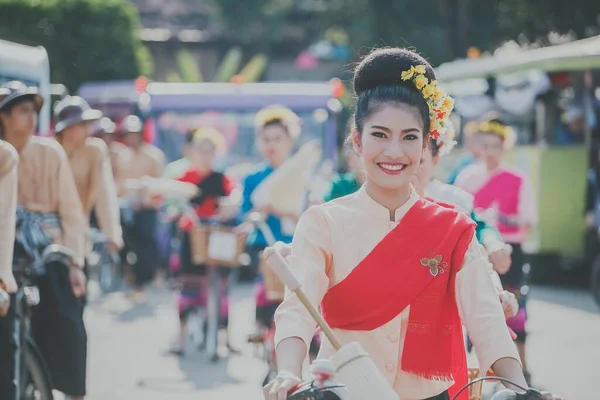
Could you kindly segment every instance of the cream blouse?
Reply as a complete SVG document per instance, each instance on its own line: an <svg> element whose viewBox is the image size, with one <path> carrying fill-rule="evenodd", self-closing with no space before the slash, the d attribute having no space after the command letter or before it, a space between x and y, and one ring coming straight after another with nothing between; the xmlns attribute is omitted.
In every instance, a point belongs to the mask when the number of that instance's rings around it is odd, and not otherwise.
<svg viewBox="0 0 600 400"><path fill-rule="evenodd" d="M414 190L406 203L395 211L394 221L390 221L389 211L371 198L363 187L358 192L324 204L312 207L303 214L297 226L288 260L293 271L300 281L308 297L315 306L319 305L328 289L346 278L352 271L389 232L394 229L410 208L420 199ZM460 316L473 342L481 369L484 373L499 359L508 357L520 360L507 328L502 309L489 273L489 264L486 252L474 237L465 256L463 265L456 277L456 300ZM372 331L358 331L334 330L343 343L357 341L371 356L374 362L392 385L402 400L417 400L436 396L450 387L454 383L430 380L403 371L401 362L410 306L395 318L384 325ZM275 319L276 328L275 339L276 344L287 338L300 337L309 346L316 324L295 295L287 292L285 299L276 312ZM318 356L327 358L334 353L332 345L324 339Z"/></svg>

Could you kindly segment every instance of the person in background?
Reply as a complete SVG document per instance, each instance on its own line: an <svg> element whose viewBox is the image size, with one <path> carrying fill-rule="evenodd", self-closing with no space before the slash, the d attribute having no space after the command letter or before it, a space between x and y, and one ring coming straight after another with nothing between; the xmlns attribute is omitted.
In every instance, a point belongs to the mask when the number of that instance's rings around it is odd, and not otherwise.
<svg viewBox="0 0 600 400"><path fill-rule="evenodd" d="M600 252L600 146L596 146L591 150L590 167L588 171L587 180L585 208L585 220L586 224L585 243L584 251L586 260L591 263Z"/></svg>
<svg viewBox="0 0 600 400"><path fill-rule="evenodd" d="M181 158L171 162L166 165L163 172L163 177L167 178L174 179L182 175L186 171L190 168L190 161L187 155L188 153L187 148L189 148L191 144L190 140L193 138L193 133L196 129L191 129L185 136L185 143L182 156Z"/></svg>
<svg viewBox="0 0 600 400"><path fill-rule="evenodd" d="M464 131L464 146L467 152L460 157L455 167L449 175L447 183L451 184L455 184L456 179L461 172L466 168L479 160L482 154L482 150L479 136L474 135L478 125L478 121L472 121L465 126Z"/></svg>
<svg viewBox="0 0 600 400"><path fill-rule="evenodd" d="M135 213L131 227L125 228L130 232L127 236L131 249L136 256L133 267L134 277L134 290L133 294L134 300L140 303L146 302L143 293L144 286L153 280L159 263L159 253L158 244L155 236L158 220L158 209L161 203L161 199L151 195L147 189L142 188L140 201L135 206ZM122 138L123 143L127 145L129 151L123 153L119 160L116 170L118 190L124 193L127 181L134 181L141 182L144 177L161 178L165 162L165 156L163 152L153 145L144 142L142 134L143 127L142 122L137 116L130 115L125 117L118 131Z"/></svg>
<svg viewBox="0 0 600 400"><path fill-rule="evenodd" d="M180 279L183 285L178 298L178 310L180 321L180 332L177 343L172 350L174 354L183 355L187 328L187 316L195 307L206 307L207 282L206 277L206 266L197 264L193 262L191 239L196 217L200 221L212 218L217 218L225 223L236 215L228 215L221 210L221 200L231 195L235 187L235 182L222 173L214 171L213 164L216 154L224 149L224 139L220 132L210 128L199 128L189 133L188 144L185 149L186 157L190 162L188 168L177 180L193 184L197 186L199 190L198 195L190 200L195 215L193 219L184 215L180 220L179 226L183 232L182 238L181 255L182 269ZM231 270L224 270L221 281L221 305L225 320L219 322L227 328L228 322L227 281Z"/></svg>
<svg viewBox="0 0 600 400"><path fill-rule="evenodd" d="M354 151L348 146L344 146L343 153L346 163L347 169L346 173L339 174L332 180L329 192L324 199L327 202L337 198L342 197L355 192L364 184L365 178L364 171L360 164L360 162Z"/></svg>
<svg viewBox="0 0 600 400"><path fill-rule="evenodd" d="M556 143L560 145L566 145L583 144L585 140L586 125L586 121L584 109L578 106L570 106L564 113L562 117L562 122L559 126L557 134Z"/></svg>
<svg viewBox="0 0 600 400"><path fill-rule="evenodd" d="M172 216L177 216L178 210L177 206L168 199L165 202L165 208L170 221L166 228L168 231L167 235L170 237L166 252L166 262L169 266L171 279L175 277L181 272L181 261L180 257L182 244L177 222L173 220ZM190 161L188 157L192 145L191 141L194 136L194 130L190 130L185 136L185 144L183 149L183 153L181 158L167 164L163 172L163 177L169 179L176 179L184 174L190 167Z"/></svg>
<svg viewBox="0 0 600 400"><path fill-rule="evenodd" d="M92 137L92 123L99 120L102 116L101 111L92 109L84 99L78 96L67 96L55 106L56 123L55 132L56 138L67 154L75 180L82 205L85 213L89 216L93 213L101 231L107 237L109 249L114 252L118 252L123 246L123 242L118 201L108 148L102 140Z"/></svg>
<svg viewBox="0 0 600 400"><path fill-rule="evenodd" d="M14 257L39 257L38 251L51 243L62 244L73 252L73 264L66 267L57 260L46 265L46 274L39 281L40 302L33 312L31 323L33 337L45 360L53 379L54 388L70 396L75 400L83 399L86 391L87 335L83 319L84 298L86 287L86 278L83 271L85 255L85 237L88 225L68 159L62 147L54 139L35 136L38 114L43 104L43 99L34 88L17 81L13 81L0 86L0 128L2 139L10 143L19 154L17 200L18 204L17 223L20 227L16 237ZM29 233L35 229L40 234L32 237Z"/></svg>
<svg viewBox="0 0 600 400"><path fill-rule="evenodd" d="M116 125L109 117L102 117L93 127L93 135L103 140L108 148L112 172L114 177L116 172L119 158L121 157L124 151L127 151L127 146L115 140L115 135Z"/></svg>
<svg viewBox="0 0 600 400"><path fill-rule="evenodd" d="M14 400L16 396L15 377L15 350L17 345L14 337L16 318L15 294L17 291L17 284L12 272L13 250L15 234L17 199L17 183L18 177L17 173L18 155L15 149L7 142L0 140L0 261L0 290L7 292L10 296L7 304L0 305L0 361L0 392L9 400Z"/></svg>
<svg viewBox="0 0 600 400"><path fill-rule="evenodd" d="M523 269L525 262L522 246L528 232L537 224L537 209L532 185L527 175L502 163L504 152L516 143L516 133L499 119L481 121L474 133L481 139L482 153L482 162L469 166L460 173L455 183L458 187L474 195L474 211L480 218L497 227L504 241L512 247L511 260L511 268L500 276L503 286L516 295L519 302L519 313L508 321L509 326L518 335L516 340L525 376L528 382L531 378L527 368L525 347L527 314L526 307L526 296L528 289L524 281L525 277Z"/></svg>
<svg viewBox="0 0 600 400"><path fill-rule="evenodd" d="M242 218L255 211L266 216L266 223L272 232L275 240L287 243L292 241L293 232L286 231L282 225L284 216L269 206L268 199L259 199L263 204L255 204L256 199L255 192L267 178L281 167L291 154L296 139L300 132L300 120L297 115L287 108L280 106L269 106L258 112L255 121L255 143L264 161L256 167L256 171L246 176L243 182L243 202L241 206ZM257 332L249 338L250 342L260 340L260 331L271 326L275 310L280 302L268 300L260 276L255 289ZM255 266L259 264L258 258L263 249L269 244L260 230L253 230L248 237L248 246ZM298 216L291 216L296 222Z"/></svg>

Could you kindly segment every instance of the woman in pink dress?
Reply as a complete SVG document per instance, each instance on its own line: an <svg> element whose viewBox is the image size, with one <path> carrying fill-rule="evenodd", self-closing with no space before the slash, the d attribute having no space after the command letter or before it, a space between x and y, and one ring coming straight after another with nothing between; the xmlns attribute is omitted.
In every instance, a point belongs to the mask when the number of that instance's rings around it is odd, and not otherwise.
<svg viewBox="0 0 600 400"><path fill-rule="evenodd" d="M524 259L522 246L528 232L537 223L537 210L532 185L526 174L504 164L502 160L505 151L511 147L515 140L515 133L511 128L495 118L480 123L475 134L479 136L482 147L482 161L468 167L457 177L455 184L462 189L474 195L474 204L475 212L490 223L496 226L504 241L512 246L512 265L509 271L500 276L505 289L512 291L519 300L519 313L507 322L517 335L516 341L526 378L530 380L525 357L525 348L526 334L525 325L527 318L525 299L528 289L524 284L524 275L523 271Z"/></svg>

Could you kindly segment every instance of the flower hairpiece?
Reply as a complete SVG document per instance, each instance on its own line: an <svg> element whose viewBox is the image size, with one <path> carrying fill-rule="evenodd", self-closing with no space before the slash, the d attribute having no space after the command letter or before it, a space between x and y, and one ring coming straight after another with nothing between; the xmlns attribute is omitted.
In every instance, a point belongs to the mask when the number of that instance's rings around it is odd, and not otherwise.
<svg viewBox="0 0 600 400"><path fill-rule="evenodd" d="M478 131L482 133L492 133L497 135L501 137L503 141L509 139L514 133L511 128L500 123L495 121L484 121L478 126Z"/></svg>
<svg viewBox="0 0 600 400"><path fill-rule="evenodd" d="M446 127L445 126L454 107L454 99L447 94L445 90L439 87L436 80L429 80L426 76L426 67L423 65L416 65L401 73L401 79L404 81L412 81L415 86L423 96L429 106L430 122L430 130L429 134L433 139L438 140L441 136L445 134Z"/></svg>
<svg viewBox="0 0 600 400"><path fill-rule="evenodd" d="M440 157L441 157L450 153L457 143L454 139L455 139L455 132L454 125L450 119L446 121L444 134L441 134L436 140L436 144L439 150L438 153Z"/></svg>

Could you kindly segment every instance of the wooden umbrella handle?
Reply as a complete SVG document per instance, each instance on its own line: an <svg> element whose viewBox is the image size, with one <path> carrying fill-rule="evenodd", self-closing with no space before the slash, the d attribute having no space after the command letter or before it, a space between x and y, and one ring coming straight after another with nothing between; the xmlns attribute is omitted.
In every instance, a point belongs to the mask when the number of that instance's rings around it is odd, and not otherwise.
<svg viewBox="0 0 600 400"><path fill-rule="evenodd" d="M325 335L331 343L333 347L336 351L342 347L340 342L335 335L333 331L316 308L311 303L302 290L300 283L290 268L286 260L275 250L271 248L266 248L264 254L266 262L279 278L291 291L295 293L300 301L314 319Z"/></svg>

